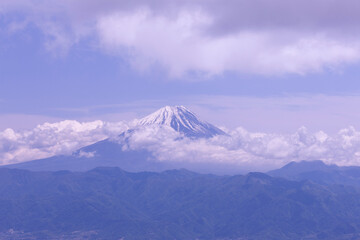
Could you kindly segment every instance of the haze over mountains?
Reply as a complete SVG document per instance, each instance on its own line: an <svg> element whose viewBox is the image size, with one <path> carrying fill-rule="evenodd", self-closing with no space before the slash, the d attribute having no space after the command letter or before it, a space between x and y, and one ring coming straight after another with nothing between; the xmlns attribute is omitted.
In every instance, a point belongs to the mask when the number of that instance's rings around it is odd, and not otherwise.
<svg viewBox="0 0 360 240"><path fill-rule="evenodd" d="M271 176L261 173L250 173L246 175L226 176L204 175L184 170L172 170L159 173L144 172L140 173L129 173L117 168L97 168L90 171L74 173L66 171L50 172L33 172L15 169L0 169L0 238L7 239L138 239L177 239L181 240L196 239L236 240L240 239L255 240L271 239L275 240L301 240L328 239L335 240L360 239L360 190L357 177L357 184L343 184L335 178L330 182L320 184L309 180L294 181ZM320 162L292 164L279 171L283 173L312 171L312 167L327 174L331 168L336 177L336 168L324 165L319 169ZM360 172L357 168L358 177Z"/></svg>
<svg viewBox="0 0 360 240"><path fill-rule="evenodd" d="M118 135L78 149L71 155L63 155L11 165L3 166L0 170L0 238L9 239L155 239L176 239L183 240L194 239L235 240L241 239L252 240L274 239L278 240L345 239L360 239L360 167L342 167L326 164L320 160L312 161L291 162L281 168L264 173L254 172L243 175L238 175L243 169L238 165L217 162L175 161L167 161L153 151L152 144L175 144L174 150L184 143L205 142L218 138L222 141L229 138L228 134L216 127L199 119L195 114L183 107L171 107L167 106L144 118L139 120L129 129ZM139 142L147 144L147 148L135 147ZM194 172L215 173L220 175L201 174ZM156 149L161 149L163 145L156 145ZM175 150L172 154L178 154Z"/></svg>
<svg viewBox="0 0 360 240"><path fill-rule="evenodd" d="M205 1L201 0L117 0L0 0L0 240L360 240L360 36L360 0L274 0ZM162 106L181 102L190 109L181 106Z"/></svg>
<svg viewBox="0 0 360 240"><path fill-rule="evenodd" d="M103 123L91 123L91 126L80 125L75 128L93 129L83 134L83 139L90 139L90 143L81 145L76 141L87 142L81 140L82 136L68 128L65 122L59 127L41 126L34 132L34 137L28 133L24 133L28 138L19 138L20 143L29 142L34 144L33 149L27 147L16 149L16 142L19 134L14 133L10 134L1 145L6 154L1 156L6 157L11 155L13 151L20 154L28 152L39 152L38 146L50 140L47 147L51 153L51 144L55 144L54 149L66 149L70 146L84 146L52 156L5 166L33 170L62 170L85 171L100 166L116 166L128 171L161 171L169 169L184 168L198 172L221 174L235 174L253 171L268 171L282 166L291 161L323 159L328 163L340 163L344 165L357 164L358 149L360 134L351 128L341 130L337 136L333 137L322 132L310 133L303 127L293 134L289 135L266 133L251 133L242 128L238 128L232 131L220 129L211 124L201 120L192 112L182 106L171 107L167 106L139 120L136 120L129 125L120 124L107 125ZM66 135L71 139L72 135L78 136L68 142ZM50 133L52 137L41 139ZM99 139L99 135L101 140L91 141L91 139ZM108 136L105 140L102 136ZM58 141L56 135L60 136Z"/></svg>
<svg viewBox="0 0 360 240"><path fill-rule="evenodd" d="M146 149L136 149L134 150L129 147L133 137L137 138L137 134L146 134L145 138L161 137L163 135L169 135L174 137L175 141L186 138L194 139L209 138L219 135L226 135L226 133L213 125L203 121L199 120L197 116L182 106L176 106L174 107L166 106L136 122L135 126L119 135L113 138L109 138L79 149L69 156L63 155L11 165L6 165L6 167L33 170L60 170L83 171L89 170L101 166L116 166L128 171L160 171L168 169L181 168L186 168L203 172L210 172L225 173L223 172L234 170L233 166L226 164L220 165L207 162L205 163L189 163L183 158L184 162L162 161L155 156L152 152ZM238 167L237 171L241 171Z"/></svg>
<svg viewBox="0 0 360 240"><path fill-rule="evenodd" d="M120 154L125 154L127 158L137 159L136 155L141 152L146 154L146 159L152 162L151 166L156 165L167 165L171 168L183 167L198 171L208 166L209 170L202 172L225 173L232 174L249 171L267 171L283 166L291 161L295 161L320 159L329 164L348 165L359 165L359 159L360 133L353 126L340 130L336 135L329 135L323 131L311 132L303 126L293 133L252 132L240 127L234 129L218 128L201 120L193 113L183 107L165 107L143 119L126 122L105 122L100 120L91 122L80 122L73 120L42 124L33 129L18 131L7 129L0 133L0 165L6 165L20 163L24 163L36 159L52 159L54 168L58 166L66 169L70 168L67 163L59 163L53 158L62 159L74 159L69 161L75 165L80 165L73 169L81 169L82 161L96 168L100 162L106 166L119 166L110 162L116 159L124 159ZM118 149L119 156L106 155L105 147L100 147L107 141L113 152L120 144L122 149ZM95 142L99 144L100 149L96 149ZM134 170L121 164L129 171ZM151 170L156 170L156 168L141 168ZM157 169L170 169L165 166ZM102 154L107 157L102 158Z"/></svg>
<svg viewBox="0 0 360 240"><path fill-rule="evenodd" d="M282 168L270 171L267 174L274 177L279 177L288 179L298 181L310 180L315 183L329 185L334 184L349 185L353 186L360 187L360 166L345 166L341 167L336 165L327 165L323 162L319 160L314 161L310 161L292 162L282 167Z"/></svg>

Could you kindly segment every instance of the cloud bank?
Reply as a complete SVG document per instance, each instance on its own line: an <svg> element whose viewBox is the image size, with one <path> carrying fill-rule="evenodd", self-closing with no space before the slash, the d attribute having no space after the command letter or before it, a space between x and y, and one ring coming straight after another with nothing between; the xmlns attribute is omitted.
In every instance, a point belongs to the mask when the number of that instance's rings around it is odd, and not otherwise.
<svg viewBox="0 0 360 240"><path fill-rule="evenodd" d="M360 3L355 0L342 1L338 0L315 0L310 4L300 0L251 1L241 0L236 1L230 0L225 4L219 0L204 1L200 0L189 1L185 0L164 1L166 0L102 1L98 0L62 1L49 0L45 1L33 0L3 0L0 4L0 12L7 20L5 24L10 31L20 31L30 24L37 26L45 35L45 46L48 50L57 54L65 54L75 45L91 39L91 45L95 44L97 49L126 59L135 68L142 71L157 67L164 69L174 78L180 78L189 73L198 73L208 75L220 74L227 71L272 75L289 73L304 74L338 68L344 65L358 62L360 57L359 32L357 25L360 19L358 11Z"/></svg>
<svg viewBox="0 0 360 240"><path fill-rule="evenodd" d="M127 149L135 150L146 149L150 151L160 161L178 161L196 163L216 163L232 165L260 170L283 166L285 164L291 161L314 160L322 160L328 164L349 165L360 165L360 132L352 127L345 128L341 130L334 136L330 136L322 131L311 133L304 127L302 127L292 134L282 134L250 132L243 128L239 127L232 131L228 132L229 136L218 136L208 139L196 139L182 138L179 134L169 128L162 128L144 127L131 134L126 141Z"/></svg>
<svg viewBox="0 0 360 240"><path fill-rule="evenodd" d="M69 154L79 148L93 143L119 134L128 128L126 124L122 122L112 123L100 121L84 122L83 123L72 120L67 120L55 123L46 123L38 126L31 130L19 131L15 131L10 128L0 132L0 164L8 164L43 158L49 157L54 155Z"/></svg>
<svg viewBox="0 0 360 240"><path fill-rule="evenodd" d="M151 126L138 128L127 135L126 140L116 138L131 125L121 122L114 123L98 121L80 123L80 122L68 120L52 124L46 123L38 126L32 130L16 131L9 129L0 132L0 161L2 165L47 157L62 154L71 154L79 148L101 140L107 138L115 139L124 145L124 150L141 150L145 149L151 152L158 161L170 161L190 163L210 163L231 165L261 170L279 167L291 161L312 160L322 160L329 164L348 165L360 165L360 132L352 127L342 129L337 134L331 135L321 131L317 132L309 132L304 126L292 134L283 134L252 132L240 127L228 132L229 136L218 136L208 139L192 139L184 137L179 133L168 127L157 127ZM89 153L81 152L81 157L93 157L95 153Z"/></svg>

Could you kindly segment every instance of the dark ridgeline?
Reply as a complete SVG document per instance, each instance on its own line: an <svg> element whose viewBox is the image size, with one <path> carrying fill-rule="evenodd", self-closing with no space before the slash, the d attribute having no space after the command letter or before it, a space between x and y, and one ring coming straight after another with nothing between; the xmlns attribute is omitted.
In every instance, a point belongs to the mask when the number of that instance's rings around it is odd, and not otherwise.
<svg viewBox="0 0 360 240"><path fill-rule="evenodd" d="M204 175L184 170L174 170L157 173L146 172L138 173L129 173L117 168L99 168L86 172L31 172L26 170L8 169L2 168L0 172L0 239L165 239L256 239L260 240L269 239L279 240L286 239L360 239L360 192L356 186L333 184L317 184L307 180L301 181L292 181L281 178L276 178L260 173L250 173L246 175L226 176Z"/></svg>

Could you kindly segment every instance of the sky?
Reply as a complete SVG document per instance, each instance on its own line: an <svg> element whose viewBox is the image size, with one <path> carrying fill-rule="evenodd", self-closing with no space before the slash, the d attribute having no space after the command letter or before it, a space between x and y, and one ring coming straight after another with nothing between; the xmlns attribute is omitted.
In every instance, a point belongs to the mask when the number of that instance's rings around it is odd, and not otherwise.
<svg viewBox="0 0 360 240"><path fill-rule="evenodd" d="M4 156L2 162L17 158L23 160L46 156L67 151L109 135L109 128L97 138L82 141L65 139L70 145L60 144L59 150L39 151L45 144L31 143L26 133L36 134L45 126L59 130L59 126L67 126L75 132L90 133L79 126L122 126L133 119L142 117L166 105L184 105L207 121L231 131L241 128L247 131L289 136L304 128L313 135L321 131L331 136L341 136L343 129L351 129L355 134L360 127L360 114L358 110L360 103L360 45L359 37L360 2L356 0L314 0L310 3L300 0L260 0L256 1L236 0L223 1L217 0L135 0L131 1L115 0L63 0L0 0L0 129L3 139L1 152L6 155L13 149L18 150L19 141L35 154L23 157ZM63 142L58 134L53 144ZM11 133L17 134L18 138L10 137Z"/></svg>

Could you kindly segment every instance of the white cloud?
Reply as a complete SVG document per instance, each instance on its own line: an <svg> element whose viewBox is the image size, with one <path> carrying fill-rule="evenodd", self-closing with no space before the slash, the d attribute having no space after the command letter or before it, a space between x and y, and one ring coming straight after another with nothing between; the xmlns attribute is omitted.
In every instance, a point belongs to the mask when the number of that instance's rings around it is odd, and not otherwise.
<svg viewBox="0 0 360 240"><path fill-rule="evenodd" d="M122 122L113 123L98 121L80 123L80 122L68 120L51 124L45 123L31 130L21 131L16 131L9 129L0 132L0 158L1 164L6 164L42 158L62 154L71 154L79 148L109 137L125 144L124 150L138 150L145 149L150 151L158 161L167 161L187 163L209 163L230 165L257 170L264 170L281 166L291 161L310 160L322 160L327 163L343 165L360 165L360 132L353 127L344 128L336 134L330 135L322 131L310 133L304 126L292 134L268 133L252 132L240 127L228 132L229 136L218 136L208 139L189 139L168 127L145 126L128 133L124 139L118 139L119 134L128 129L128 125ZM79 152L80 157L94 157L97 152Z"/></svg>
<svg viewBox="0 0 360 240"><path fill-rule="evenodd" d="M91 158L95 156L96 155L96 151L90 152L86 152L82 150L81 149L78 153L77 157L81 158L83 157L87 158Z"/></svg>
<svg viewBox="0 0 360 240"><path fill-rule="evenodd" d="M199 71L210 75L219 74L225 71L249 72L259 74L276 74L291 73L304 74L319 71L336 66L340 63L356 62L360 57L360 50L358 41L344 41L340 39L333 39L325 34L296 34L291 31L246 30L223 36L213 36L206 34L205 30L213 24L213 19L205 13L197 10L180 12L176 18L168 18L155 15L147 9L131 13L110 15L99 19L97 27L100 41L104 47L110 51L118 50L122 54L126 49L133 64L140 69L145 69L157 64L161 64L169 69L170 74L175 77L179 77L190 71Z"/></svg>
<svg viewBox="0 0 360 240"><path fill-rule="evenodd" d="M200 0L190 1L106 1L93 0L85 1L65 1L5 0L0 3L0 13L21 13L26 20L9 21L10 31L21 31L24 27L24 23L32 23L43 31L46 40L44 44L47 49L56 54L65 54L74 45L85 39L92 39L109 53L125 57L138 69L145 70L155 66L163 66L174 78L180 78L190 72L199 72L206 75L220 74L226 71L234 71L244 73L269 74L279 74L290 73L303 74L337 68L341 65L358 62L360 57L360 51L357 24L359 20L357 11L358 2L354 0L346 1L332 1L326 4L327 13L323 13L324 1L316 0L310 5L298 0L292 1L291 5L285 0L278 0L269 5L267 1L230 1L225 7L222 1L205 2ZM340 16L335 22L332 16Z"/></svg>
<svg viewBox="0 0 360 240"><path fill-rule="evenodd" d="M170 161L194 163L220 163L257 170L269 169L281 166L291 161L312 160L322 160L327 163L331 164L346 165L360 165L360 131L356 131L353 127L343 129L333 136L328 135L322 131L311 133L304 127L292 134L255 133L249 132L243 128L238 128L231 132L229 132L229 136L218 136L208 139L193 139L185 138L171 129L167 128L160 128L144 127L137 130L128 136L126 150L135 150L146 149L153 153L153 154L158 161Z"/></svg>
<svg viewBox="0 0 360 240"><path fill-rule="evenodd" d="M100 121L86 122L80 122L72 120L68 120L55 123L46 123L38 126L31 130L15 131L10 128L0 132L0 164L6 164L31 160L48 157L61 154L70 154L79 148L93 143L109 137L115 136L127 129L127 125L122 122L113 123ZM88 155L93 153L87 153Z"/></svg>

